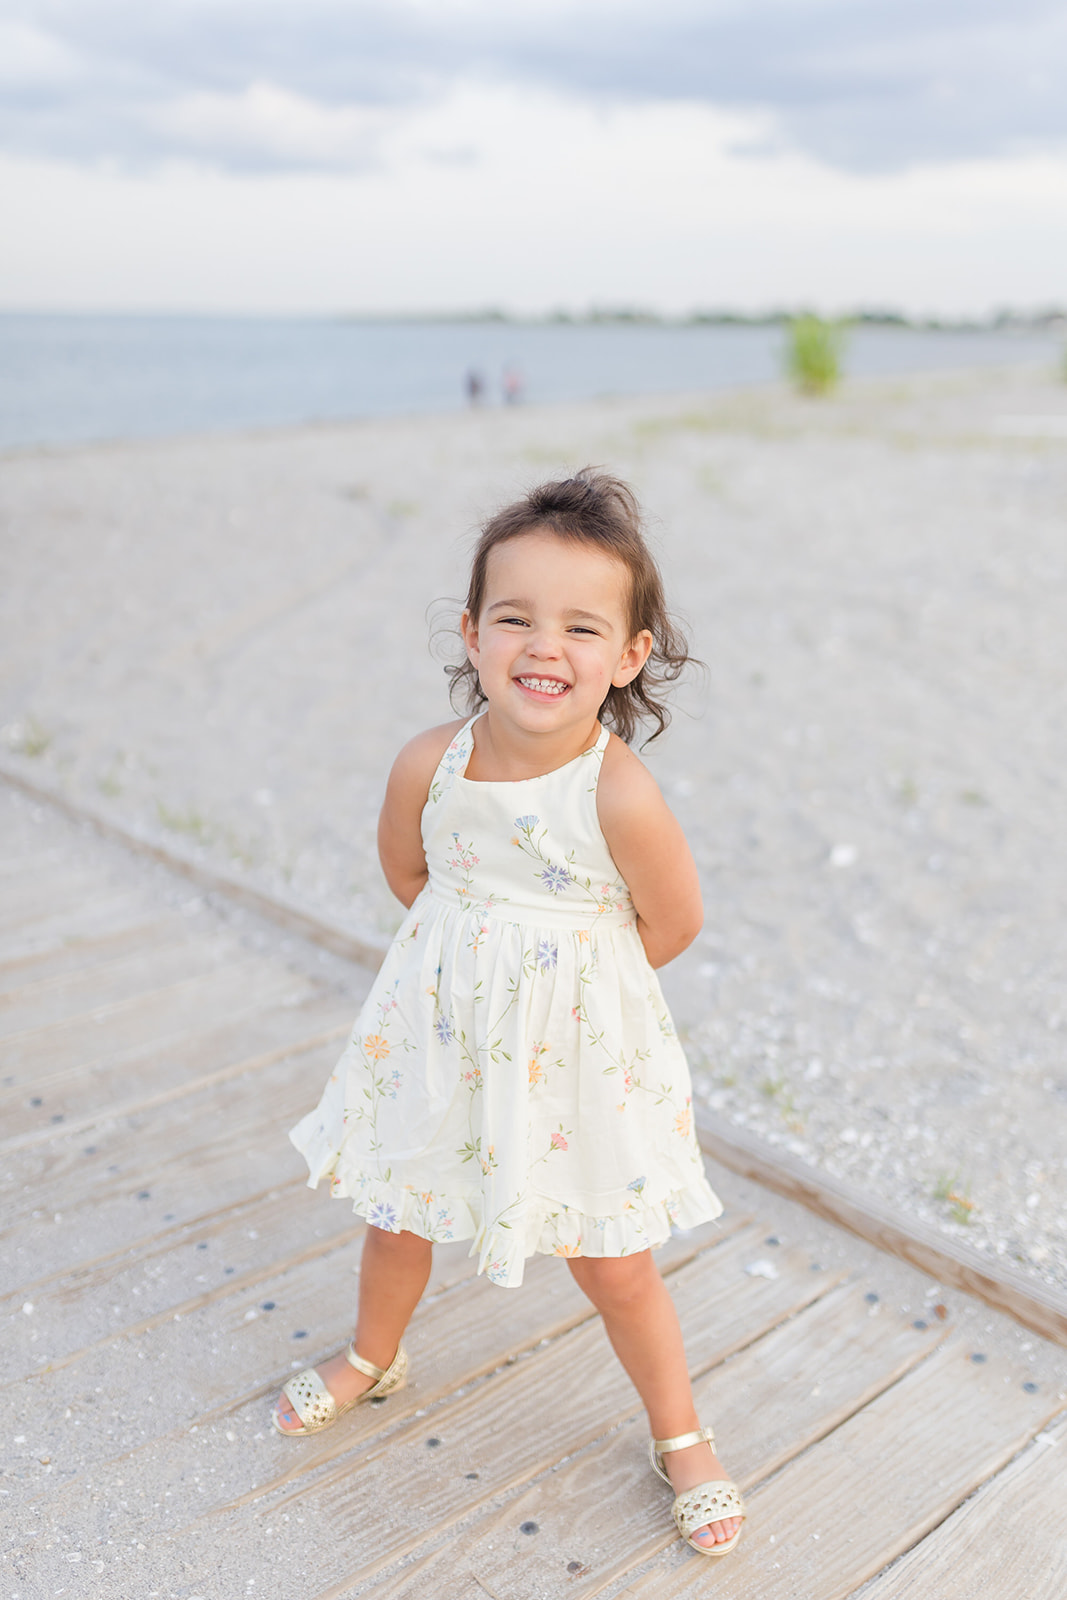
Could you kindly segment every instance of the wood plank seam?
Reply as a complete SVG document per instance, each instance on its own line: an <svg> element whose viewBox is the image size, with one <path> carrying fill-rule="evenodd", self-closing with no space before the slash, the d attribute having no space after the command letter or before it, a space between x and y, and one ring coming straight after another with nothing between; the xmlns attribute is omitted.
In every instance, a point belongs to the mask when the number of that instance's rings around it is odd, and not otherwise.
<svg viewBox="0 0 1067 1600"><path fill-rule="evenodd" d="M295 1190L307 1186L303 1177L280 1181L254 1195L160 1229L142 1243L155 1247L142 1249L138 1243L123 1245L101 1255L52 1272L36 1280L24 1283L0 1294L0 1307L5 1301L22 1300L66 1279L74 1282L110 1266L130 1265L138 1260L149 1261L160 1255L167 1255L182 1236L194 1236L219 1219L235 1219L243 1212L248 1212L287 1189Z"/></svg>
<svg viewBox="0 0 1067 1600"><path fill-rule="evenodd" d="M292 1045L284 1046L238 1062L151 1095L120 1102L80 1116L64 1120L61 1129L47 1125L0 1142L0 1151L7 1153L50 1142L63 1135L80 1134L103 1123L135 1116L216 1086L241 1076L261 1070L290 1058L296 1059L347 1035L351 1026L349 1021L331 1026Z"/></svg>
<svg viewBox="0 0 1067 1600"><path fill-rule="evenodd" d="M899 1214L870 1196L857 1193L851 1186L785 1153L732 1124L727 1132L698 1110L695 1122L701 1147L721 1164L783 1195L942 1282L982 1300L1055 1343L1067 1348L1067 1295L1002 1265L996 1265L980 1252L950 1240L937 1229L912 1218L902 1220Z"/></svg>
<svg viewBox="0 0 1067 1600"><path fill-rule="evenodd" d="M135 1011L144 1004L168 997L179 998L181 994L206 983L237 977L243 972L260 971L263 965L262 957L249 956L154 989L140 991L133 995L52 1022L35 1025L4 1036L2 1043L6 1047L60 1034L66 1031L75 1032L89 1022L96 1023Z"/></svg>
<svg viewBox="0 0 1067 1600"><path fill-rule="evenodd" d="M361 1223L348 1232L320 1240L280 1262L274 1262L230 1279L214 1288L110 1333L65 1356L57 1358L28 1376L35 1379L65 1368L82 1359L90 1353L120 1342L136 1338L152 1329L182 1318L232 1295L278 1275L288 1269L316 1259L346 1246L363 1232Z"/></svg>
<svg viewBox="0 0 1067 1600"><path fill-rule="evenodd" d="M411 1426L417 1414L420 1426L425 1426L425 1418L440 1406L455 1402L461 1389L464 1398L473 1387L507 1374L519 1364L551 1349L560 1340L593 1322L598 1315L590 1303L580 1300L554 1335L549 1336L544 1347L539 1336L532 1345L527 1343L494 1365L483 1365L464 1376L459 1386L423 1398L416 1412L402 1409L407 1401L399 1396L389 1402L394 1406L395 1427L390 1430L392 1435ZM230 1503L212 1508L203 1515L214 1516L258 1500L296 1480L308 1471L327 1467L338 1458L354 1450L365 1451L371 1441L361 1434L354 1439L339 1432L333 1439L328 1438L318 1446L315 1458L309 1464L299 1461L272 1479ZM691 1255L679 1257L664 1273L680 1271L703 1255L742 1237L749 1219L742 1217L729 1235L718 1237L703 1250L695 1248ZM221 1407L217 1415L228 1415L254 1400L263 1399L276 1391L280 1383L275 1379ZM432 1299L439 1302L471 1291L469 1277L443 1287ZM343 1478L350 1470L350 1464L344 1463L334 1471ZM828 1292L840 1278L826 1282L824 1293ZM431 1302L424 1300L419 1307L420 1314ZM487 1293L500 1293L495 1287L488 1287ZM409 1400L412 1391L402 1391Z"/></svg>
<svg viewBox="0 0 1067 1600"><path fill-rule="evenodd" d="M0 779L40 802L44 802L76 821L90 823L99 833L124 845L127 849L161 863L200 887L244 906L280 926L363 967L376 971L386 952L385 944L353 933L299 903L264 891L232 874L209 866L186 854L169 841L139 833L121 818L102 807L72 800L55 787L28 776L0 760Z"/></svg>

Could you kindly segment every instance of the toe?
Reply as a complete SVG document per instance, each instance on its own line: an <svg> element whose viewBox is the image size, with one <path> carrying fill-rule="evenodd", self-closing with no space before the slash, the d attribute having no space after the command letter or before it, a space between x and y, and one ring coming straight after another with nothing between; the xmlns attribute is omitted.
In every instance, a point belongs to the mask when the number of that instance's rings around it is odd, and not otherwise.
<svg viewBox="0 0 1067 1600"><path fill-rule="evenodd" d="M279 1427L286 1432L299 1431L301 1424L299 1419L291 1407L287 1405L276 1407L274 1415Z"/></svg>

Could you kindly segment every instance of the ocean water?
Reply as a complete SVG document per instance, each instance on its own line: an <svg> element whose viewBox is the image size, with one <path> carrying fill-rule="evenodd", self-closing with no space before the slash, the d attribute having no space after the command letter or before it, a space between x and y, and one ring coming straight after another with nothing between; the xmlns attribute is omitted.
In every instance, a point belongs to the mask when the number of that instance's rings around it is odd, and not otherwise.
<svg viewBox="0 0 1067 1600"><path fill-rule="evenodd" d="M473 369L482 376L485 404L500 404L505 370L519 374L522 400L539 403L656 392L724 389L779 377L784 333L777 327L382 321L305 318L0 314L0 449L376 416L444 412L467 404L466 377ZM1051 336L859 327L850 336L845 359L847 374L876 375L1061 357L1059 343Z"/></svg>

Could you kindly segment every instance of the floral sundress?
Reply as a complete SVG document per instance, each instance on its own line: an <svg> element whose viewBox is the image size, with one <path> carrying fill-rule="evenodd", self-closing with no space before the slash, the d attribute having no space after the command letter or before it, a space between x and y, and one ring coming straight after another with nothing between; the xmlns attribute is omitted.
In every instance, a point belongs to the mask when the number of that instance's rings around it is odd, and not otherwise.
<svg viewBox="0 0 1067 1600"><path fill-rule="evenodd" d="M630 895L609 853L596 815L596 789L609 730L602 728L595 746L548 775L514 782L475 782L463 776L473 747L473 717L454 738L435 772L420 826L430 875L392 944L318 1106L289 1135L308 1163L310 1187L324 1180L374 1226L439 1241L469 1239L482 1271L497 1285L518 1286L530 1254L619 1257L663 1243L674 1225L687 1228L718 1216L723 1208L707 1183L692 1123L689 1072L656 977L645 956Z"/></svg>

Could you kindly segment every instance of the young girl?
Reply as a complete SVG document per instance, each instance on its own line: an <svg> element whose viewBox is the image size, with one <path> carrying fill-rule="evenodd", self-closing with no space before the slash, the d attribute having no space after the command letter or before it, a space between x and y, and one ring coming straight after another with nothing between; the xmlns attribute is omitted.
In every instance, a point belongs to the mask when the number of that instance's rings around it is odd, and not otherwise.
<svg viewBox="0 0 1067 1600"><path fill-rule="evenodd" d="M695 1413L677 1315L651 1254L676 1225L692 1227L718 1215L692 1128L688 1071L653 971L686 949L702 926L701 898L693 858L652 777L628 746L639 717L666 726L658 690L689 658L666 613L658 571L641 535L637 501L621 481L588 471L543 486L489 520L477 546L461 628L468 661L451 670L477 714L418 735L400 753L390 775L379 827L381 865L392 890L409 909L320 1104L290 1135L308 1162L312 1187L323 1177L367 1219L354 1343L339 1355L287 1382L273 1419L280 1432L305 1435L327 1425L355 1403L399 1386L407 1366L400 1339L428 1280L433 1241L470 1238L482 1272L505 1288L521 1284L526 1257L540 1251L561 1256L602 1317L609 1339L649 1413L652 1465L675 1489L674 1515L681 1535L704 1554L726 1553L738 1538L744 1509Z"/></svg>

